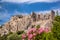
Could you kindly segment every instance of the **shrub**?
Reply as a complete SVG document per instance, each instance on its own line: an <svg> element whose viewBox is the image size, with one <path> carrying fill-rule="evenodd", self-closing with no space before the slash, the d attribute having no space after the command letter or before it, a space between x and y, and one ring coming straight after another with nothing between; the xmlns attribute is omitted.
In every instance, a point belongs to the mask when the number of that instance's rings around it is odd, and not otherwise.
<svg viewBox="0 0 60 40"><path fill-rule="evenodd" d="M53 24L53 30L52 28L53 36L58 40L60 40L60 16L56 16L54 21Z"/></svg>
<svg viewBox="0 0 60 40"><path fill-rule="evenodd" d="M41 27L39 28L33 28L29 29L27 33L26 34L22 34L22 39L26 40L24 39L33 40L37 40L46 39L47 40L48 39L47 35L50 31L49 28L45 28L45 29ZM43 37L44 37L44 38L43 39Z"/></svg>
<svg viewBox="0 0 60 40"><path fill-rule="evenodd" d="M18 31L17 34L19 35L25 32L23 31Z"/></svg>
<svg viewBox="0 0 60 40"><path fill-rule="evenodd" d="M12 34L6 38L8 39L6 40L22 40L21 37L20 37L16 34Z"/></svg>

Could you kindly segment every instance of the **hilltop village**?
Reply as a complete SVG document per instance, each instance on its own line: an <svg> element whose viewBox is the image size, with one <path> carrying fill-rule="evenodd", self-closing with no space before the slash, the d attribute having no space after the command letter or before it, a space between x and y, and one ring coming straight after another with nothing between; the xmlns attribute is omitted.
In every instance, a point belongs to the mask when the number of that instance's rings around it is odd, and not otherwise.
<svg viewBox="0 0 60 40"><path fill-rule="evenodd" d="M52 10L51 12L46 14L41 14L40 12L40 14L33 12L31 13L33 14L27 15L15 15L11 17L10 21L6 22L0 29L0 34L3 35L9 33L10 31L14 33L15 32L23 30L27 31L29 29L37 26L38 25L41 27L45 27L43 28L48 27L52 27L52 21L53 21L55 16L55 12Z"/></svg>

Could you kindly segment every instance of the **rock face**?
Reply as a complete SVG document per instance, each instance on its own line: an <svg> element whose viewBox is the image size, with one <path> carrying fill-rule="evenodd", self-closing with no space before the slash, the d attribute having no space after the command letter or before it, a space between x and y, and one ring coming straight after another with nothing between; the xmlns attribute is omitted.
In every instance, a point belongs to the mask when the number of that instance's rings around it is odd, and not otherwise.
<svg viewBox="0 0 60 40"><path fill-rule="evenodd" d="M4 24L2 28L0 28L0 34L3 35L8 33L9 32L15 32L23 30L27 30L34 27L38 25L40 25L40 26L45 28L46 27L51 27L52 26L52 22L54 18L55 14L54 10L53 12L52 10L51 13L46 14L42 15L44 14L37 14L33 12L31 15L25 15L27 16L20 15L16 15L12 17L11 17L10 21Z"/></svg>

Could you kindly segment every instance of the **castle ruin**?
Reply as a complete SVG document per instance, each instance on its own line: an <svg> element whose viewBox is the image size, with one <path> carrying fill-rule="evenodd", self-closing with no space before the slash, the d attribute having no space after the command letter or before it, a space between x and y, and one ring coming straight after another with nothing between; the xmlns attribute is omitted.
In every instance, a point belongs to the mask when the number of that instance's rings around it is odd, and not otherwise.
<svg viewBox="0 0 60 40"><path fill-rule="evenodd" d="M2 35L6 34L11 31L12 32L14 33L15 32L23 30L27 30L34 27L38 25L40 25L40 27L45 27L43 28L47 27L51 27L52 25L52 21L53 21L55 16L55 12L53 10L49 13L45 14L37 14L33 12L31 13L33 14L27 15L22 16L24 15L16 15L12 17L11 17L10 21L4 24L2 28L0 28L0 34Z"/></svg>

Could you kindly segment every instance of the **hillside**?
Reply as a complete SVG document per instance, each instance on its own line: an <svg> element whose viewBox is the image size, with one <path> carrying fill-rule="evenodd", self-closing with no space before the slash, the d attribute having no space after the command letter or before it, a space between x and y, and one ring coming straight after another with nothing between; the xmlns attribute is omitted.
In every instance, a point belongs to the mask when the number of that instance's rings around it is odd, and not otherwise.
<svg viewBox="0 0 60 40"><path fill-rule="evenodd" d="M45 28L46 27L52 27L52 20L53 22L55 15L55 13L52 9L51 13L45 14L39 14L32 12L32 14L23 16L24 15L16 15L12 17L11 17L10 21L5 23L2 27L1 29L0 27L0 34L2 35L10 33L8 32L13 32L14 33L18 31L22 31L25 30L25 32L30 29L36 27L38 25L41 27Z"/></svg>

